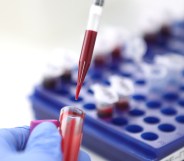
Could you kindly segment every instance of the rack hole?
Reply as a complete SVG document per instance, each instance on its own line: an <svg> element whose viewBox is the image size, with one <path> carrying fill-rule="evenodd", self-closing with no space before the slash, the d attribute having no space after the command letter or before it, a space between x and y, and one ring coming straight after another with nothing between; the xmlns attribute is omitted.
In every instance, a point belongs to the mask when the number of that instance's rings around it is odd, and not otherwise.
<svg viewBox="0 0 184 161"><path fill-rule="evenodd" d="M142 110L138 109L134 109L132 110L128 113L132 116L141 116L145 114L146 113Z"/></svg>
<svg viewBox="0 0 184 161"><path fill-rule="evenodd" d="M95 110L96 109L96 105L92 103L87 103L89 104L85 104L83 107L88 110Z"/></svg>
<svg viewBox="0 0 184 161"><path fill-rule="evenodd" d="M170 124L162 124L158 126L159 130L163 131L164 132L173 132L175 130L175 126L174 126Z"/></svg>
<svg viewBox="0 0 184 161"><path fill-rule="evenodd" d="M160 122L160 121L157 117L151 116L144 118L144 121L147 123L152 124L156 124Z"/></svg>
<svg viewBox="0 0 184 161"><path fill-rule="evenodd" d="M173 101L177 100L179 96L177 95L179 94L172 92L168 92L170 93L165 93L163 96L163 98L167 101Z"/></svg>
<svg viewBox="0 0 184 161"><path fill-rule="evenodd" d="M179 105L184 108L184 99L180 99L178 102Z"/></svg>
<svg viewBox="0 0 184 161"><path fill-rule="evenodd" d="M136 94L132 96L133 99L137 101L145 101L146 100L146 96L141 94Z"/></svg>
<svg viewBox="0 0 184 161"><path fill-rule="evenodd" d="M151 141L157 140L158 139L158 135L152 132L146 132L142 134L141 137L146 140Z"/></svg>
<svg viewBox="0 0 184 161"><path fill-rule="evenodd" d="M83 97L79 96L77 101L76 99L75 101L75 96L71 96L70 99L71 101L76 102L82 102L83 101Z"/></svg>
<svg viewBox="0 0 184 161"><path fill-rule="evenodd" d="M180 115L176 117L176 121L180 123L184 123L184 115Z"/></svg>
<svg viewBox="0 0 184 161"><path fill-rule="evenodd" d="M154 100L152 101L148 101L146 104L148 108L153 109L157 109L161 107L161 102L159 101Z"/></svg>
<svg viewBox="0 0 184 161"><path fill-rule="evenodd" d="M171 107L167 107L169 108L165 108L160 111L165 115L167 115L171 116L176 114L178 112L176 110Z"/></svg>
<svg viewBox="0 0 184 161"><path fill-rule="evenodd" d="M129 132L134 133L138 133L143 131L143 128L141 126L137 125L128 125L125 129Z"/></svg>
<svg viewBox="0 0 184 161"><path fill-rule="evenodd" d="M143 79L139 79L135 81L135 84L141 85L145 85L146 83L147 82Z"/></svg>
<svg viewBox="0 0 184 161"><path fill-rule="evenodd" d="M88 89L88 93L93 95L94 93L95 92L91 89Z"/></svg>
<svg viewBox="0 0 184 161"><path fill-rule="evenodd" d="M108 80L104 80L102 81L103 85L108 86L112 85L111 84Z"/></svg>
<svg viewBox="0 0 184 161"><path fill-rule="evenodd" d="M122 126L127 124L128 122L125 118L119 117L115 118L113 118L112 121L113 124L118 126Z"/></svg>

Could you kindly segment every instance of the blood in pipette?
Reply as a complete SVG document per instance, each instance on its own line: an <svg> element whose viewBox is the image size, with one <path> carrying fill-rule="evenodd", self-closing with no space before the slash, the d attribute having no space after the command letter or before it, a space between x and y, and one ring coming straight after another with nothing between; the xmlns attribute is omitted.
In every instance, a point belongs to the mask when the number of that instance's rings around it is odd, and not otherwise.
<svg viewBox="0 0 184 161"><path fill-rule="evenodd" d="M96 31L88 30L86 30L84 39L81 53L79 61L78 76L76 92L76 100L77 100L83 83L88 70L91 62L93 52L95 44L97 33Z"/></svg>

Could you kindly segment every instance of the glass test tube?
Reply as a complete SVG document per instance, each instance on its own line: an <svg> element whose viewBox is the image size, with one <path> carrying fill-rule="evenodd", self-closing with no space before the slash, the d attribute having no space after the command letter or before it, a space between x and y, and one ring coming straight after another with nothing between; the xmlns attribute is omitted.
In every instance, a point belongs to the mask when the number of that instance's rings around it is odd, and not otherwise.
<svg viewBox="0 0 184 161"><path fill-rule="evenodd" d="M156 59L155 60L157 64L160 64L166 67L168 71L168 80L167 80L169 85L172 86L178 85L179 81L180 82L182 76L181 73L182 69L183 71L184 65L184 58L183 56L176 53L169 53L163 56L156 56Z"/></svg>
<svg viewBox="0 0 184 161"><path fill-rule="evenodd" d="M75 107L69 106L68 106L61 109L59 121L60 121L60 131L62 138L62 143L63 159L62 161L77 161L81 142L83 133L83 123L85 115L83 111Z"/></svg>
<svg viewBox="0 0 184 161"><path fill-rule="evenodd" d="M97 114L99 118L106 119L111 118L113 114L114 108L114 103L117 102L118 98L117 94L109 88L107 87L105 87L99 84L96 84L92 86L92 88L94 91L94 95L97 105Z"/></svg>
<svg viewBox="0 0 184 161"><path fill-rule="evenodd" d="M150 64L146 64L146 63L142 65L143 71L144 69L145 76L147 80L147 82L148 92L152 92L153 93L158 97L159 94L162 94L166 87L167 80L168 76L168 70L162 65L155 64L155 65Z"/></svg>
<svg viewBox="0 0 184 161"><path fill-rule="evenodd" d="M119 99L115 104L116 108L119 110L123 111L127 111L129 109L130 97L133 95L134 91L134 87L133 82L129 79L120 77L115 75L110 78L110 82L112 83L112 90L114 90L118 95Z"/></svg>
<svg viewBox="0 0 184 161"><path fill-rule="evenodd" d="M147 50L147 45L143 39L142 37L138 36L134 36L130 38L129 39L127 43L126 42L125 50L125 54L126 58L132 59L137 63L141 63L142 61L142 59L145 54Z"/></svg>
<svg viewBox="0 0 184 161"><path fill-rule="evenodd" d="M61 71L58 67L52 65L48 65L46 68L46 70L43 75L43 79L42 84L45 89L51 89L49 90L53 89L56 89L59 82L59 78Z"/></svg>

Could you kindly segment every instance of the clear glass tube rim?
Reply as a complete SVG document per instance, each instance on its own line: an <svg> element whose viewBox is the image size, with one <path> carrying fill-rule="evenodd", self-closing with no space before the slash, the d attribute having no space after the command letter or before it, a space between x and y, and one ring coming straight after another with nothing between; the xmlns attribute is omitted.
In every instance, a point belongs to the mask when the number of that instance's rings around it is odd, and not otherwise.
<svg viewBox="0 0 184 161"><path fill-rule="evenodd" d="M68 117L72 118L76 118L79 117L84 118L85 114L83 110L80 108L78 108L74 106L67 106L63 107L60 111L60 115L63 113L68 113Z"/></svg>

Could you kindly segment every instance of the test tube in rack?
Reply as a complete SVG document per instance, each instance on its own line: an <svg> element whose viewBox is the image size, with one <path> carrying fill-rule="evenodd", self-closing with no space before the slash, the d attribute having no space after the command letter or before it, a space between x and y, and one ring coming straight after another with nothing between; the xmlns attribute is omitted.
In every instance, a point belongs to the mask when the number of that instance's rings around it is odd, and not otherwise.
<svg viewBox="0 0 184 161"><path fill-rule="evenodd" d="M94 90L94 95L97 105L97 114L99 118L106 119L111 118L113 115L114 107L114 103L117 102L118 98L117 94L108 87L105 87L99 84L96 84L92 86L93 92Z"/></svg>
<svg viewBox="0 0 184 161"><path fill-rule="evenodd" d="M134 87L133 83L130 79L124 78L123 78L115 75L110 77L110 81L112 85L112 90L116 91L116 92L118 95L119 99L115 104L116 108L119 110L123 111L127 111L129 109L129 105L130 99L134 92Z"/></svg>

